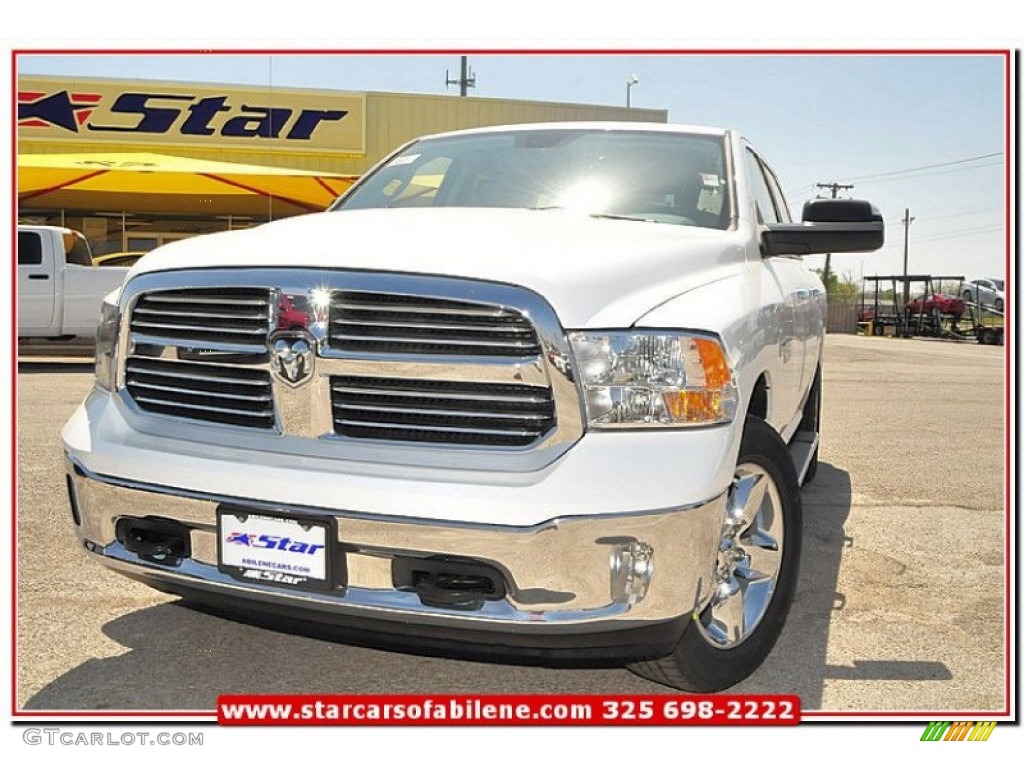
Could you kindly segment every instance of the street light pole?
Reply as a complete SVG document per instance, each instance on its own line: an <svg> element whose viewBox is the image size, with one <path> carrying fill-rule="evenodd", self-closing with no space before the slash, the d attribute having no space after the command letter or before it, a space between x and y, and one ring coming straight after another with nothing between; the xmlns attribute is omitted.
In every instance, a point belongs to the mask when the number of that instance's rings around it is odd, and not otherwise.
<svg viewBox="0 0 1024 768"><path fill-rule="evenodd" d="M627 109L631 108L631 88L640 82L636 75L633 73L627 81L626 86L626 107Z"/></svg>

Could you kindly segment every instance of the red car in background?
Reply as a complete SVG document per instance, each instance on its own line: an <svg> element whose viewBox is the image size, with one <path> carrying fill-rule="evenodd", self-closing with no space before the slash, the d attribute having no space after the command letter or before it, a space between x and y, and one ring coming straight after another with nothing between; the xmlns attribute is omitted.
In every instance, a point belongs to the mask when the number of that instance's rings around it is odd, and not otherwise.
<svg viewBox="0 0 1024 768"><path fill-rule="evenodd" d="M966 310L965 302L959 298L945 294L932 294L916 298L907 303L906 310L908 314L917 315L927 315L936 312L958 318L963 315Z"/></svg>

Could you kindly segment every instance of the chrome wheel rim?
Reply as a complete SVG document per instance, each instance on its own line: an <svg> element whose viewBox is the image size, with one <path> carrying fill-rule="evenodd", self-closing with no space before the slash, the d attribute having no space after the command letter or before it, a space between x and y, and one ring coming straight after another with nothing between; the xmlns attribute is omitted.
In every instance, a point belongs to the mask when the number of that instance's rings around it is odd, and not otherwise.
<svg viewBox="0 0 1024 768"><path fill-rule="evenodd" d="M729 494L715 572L715 582L710 602L699 618L698 625L702 634L713 646L723 649L735 648L750 637L766 614L776 588L781 565L784 534L783 509L779 489L769 473L758 464L747 463L739 465Z"/></svg>

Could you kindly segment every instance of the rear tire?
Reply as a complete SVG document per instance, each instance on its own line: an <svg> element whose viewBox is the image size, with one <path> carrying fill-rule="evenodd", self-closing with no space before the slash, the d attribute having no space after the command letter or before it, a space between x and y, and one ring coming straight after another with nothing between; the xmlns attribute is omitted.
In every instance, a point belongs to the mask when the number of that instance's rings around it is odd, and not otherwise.
<svg viewBox="0 0 1024 768"><path fill-rule="evenodd" d="M629 668L641 676L667 686L692 692L713 692L732 687L753 673L763 662L776 643L790 608L797 583L802 537L802 510L797 478L785 443L765 421L749 416L744 429L734 481L729 493L720 550L714 572L710 599L702 609L694 612L674 651L664 658L634 663Z"/></svg>

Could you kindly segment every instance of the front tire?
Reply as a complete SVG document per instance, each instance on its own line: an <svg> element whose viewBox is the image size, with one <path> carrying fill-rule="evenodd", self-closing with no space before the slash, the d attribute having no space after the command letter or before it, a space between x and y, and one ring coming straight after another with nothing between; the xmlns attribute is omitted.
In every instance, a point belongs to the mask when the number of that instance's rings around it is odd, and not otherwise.
<svg viewBox="0 0 1024 768"><path fill-rule="evenodd" d="M695 611L676 648L665 658L633 663L629 669L644 677L673 688L696 692L715 692L734 686L756 671L774 647L789 611L797 583L802 537L802 510L796 473L784 442L766 422L751 416L745 424L734 480L730 490L710 600L700 611Z"/></svg>

